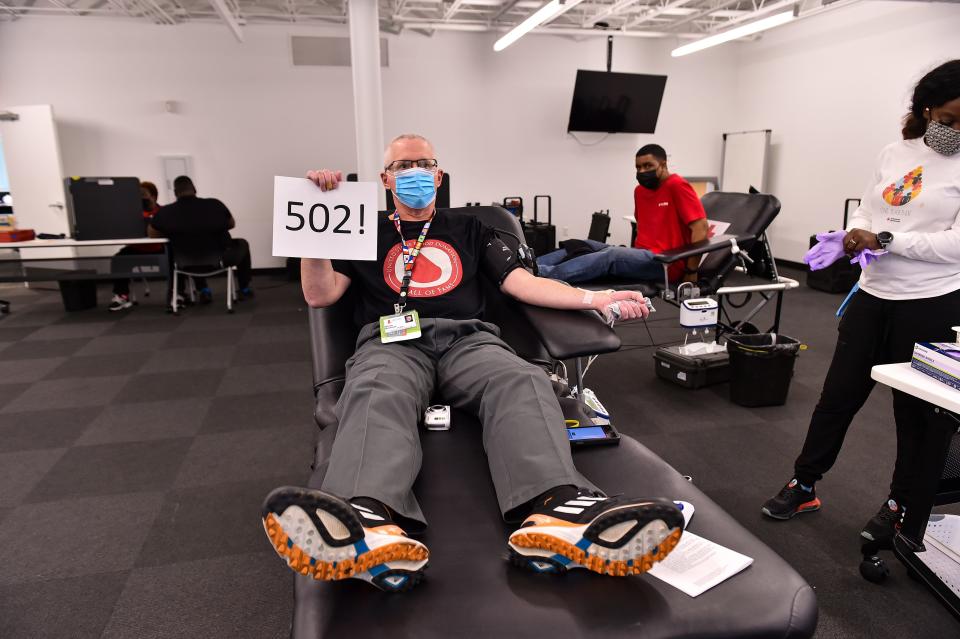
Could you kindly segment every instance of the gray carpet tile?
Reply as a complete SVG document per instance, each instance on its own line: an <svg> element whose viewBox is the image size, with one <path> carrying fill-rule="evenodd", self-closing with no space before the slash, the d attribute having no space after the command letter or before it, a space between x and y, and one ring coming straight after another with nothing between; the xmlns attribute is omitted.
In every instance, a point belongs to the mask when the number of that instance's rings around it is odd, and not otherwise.
<svg viewBox="0 0 960 639"><path fill-rule="evenodd" d="M0 453L0 506L15 506L27 501L27 496L69 449L65 448L51 448L53 449L28 450Z"/></svg>
<svg viewBox="0 0 960 639"><path fill-rule="evenodd" d="M313 427L312 395L310 389L304 388L299 390L232 396L222 396L214 398L199 431L204 434L251 429L272 429L290 426Z"/></svg>
<svg viewBox="0 0 960 639"><path fill-rule="evenodd" d="M133 565L160 509L163 493L131 493L119 495L67 499L51 502L25 504L18 507L0 524L0 563L4 568L0 573L0 585L24 582L31 582L129 570ZM21 614L33 614L32 610Z"/></svg>
<svg viewBox="0 0 960 639"><path fill-rule="evenodd" d="M305 348L303 343L299 341L280 341L245 345L242 349L237 349L231 363L235 366L299 362L310 362L312 358L309 348Z"/></svg>
<svg viewBox="0 0 960 639"><path fill-rule="evenodd" d="M107 335L94 338L88 341L76 354L83 355L114 355L121 356L128 353L137 352L151 352L163 346L169 337L169 333L163 332L116 335Z"/></svg>
<svg viewBox="0 0 960 639"><path fill-rule="evenodd" d="M306 307L291 311L284 311L269 313L263 313L253 316L251 323L251 327L282 326L303 326L307 320L306 315Z"/></svg>
<svg viewBox="0 0 960 639"><path fill-rule="evenodd" d="M29 499L34 502L51 501L68 498L119 494L124 493L162 491L170 487L191 444L192 438L179 438L148 441L128 442L74 447L69 449L45 475L30 494Z"/></svg>
<svg viewBox="0 0 960 639"><path fill-rule="evenodd" d="M9 343L16 342L23 339L42 328L42 326L25 326L19 327L9 326L6 322L7 318L3 318L3 321L0 321L0 343Z"/></svg>
<svg viewBox="0 0 960 639"><path fill-rule="evenodd" d="M227 314L224 309L218 306L192 308L182 316L182 320L176 329L177 333L218 330L235 330L248 327L255 315L238 312L244 310L243 305L238 305L236 314Z"/></svg>
<svg viewBox="0 0 960 639"><path fill-rule="evenodd" d="M235 357L236 349L232 346L208 346L204 347L182 348L155 351L139 372L144 373L162 373L176 371L211 369L225 369Z"/></svg>
<svg viewBox="0 0 960 639"><path fill-rule="evenodd" d="M120 321L116 321L103 335L108 336L131 335L149 333L166 333L177 329L183 322L182 318L171 315L165 315L161 317L156 317L151 314L139 313L134 311Z"/></svg>
<svg viewBox="0 0 960 639"><path fill-rule="evenodd" d="M103 409L99 407L45 410L8 414L0 414L0 452L66 447L75 443Z"/></svg>
<svg viewBox="0 0 960 639"><path fill-rule="evenodd" d="M46 358L24 359L13 361L5 361L3 366L0 366L0 384L16 383L18 382L31 383L44 378L53 370L66 361L67 357L50 357Z"/></svg>
<svg viewBox="0 0 960 639"><path fill-rule="evenodd" d="M25 339L10 345L4 350L4 361L40 358L65 357L75 354L89 342L89 338L70 338L65 339L39 340L29 341Z"/></svg>
<svg viewBox="0 0 960 639"><path fill-rule="evenodd" d="M115 604L123 589L128 577L127 571L61 579L52 579L25 587L21 584L0 586L0 637L19 638L69 639L96 639L100 637L112 614Z"/></svg>
<svg viewBox="0 0 960 639"><path fill-rule="evenodd" d="M308 388L312 385L312 365L308 362L294 362L288 363L234 366L227 370L217 391L217 395L243 395L261 392L296 390Z"/></svg>
<svg viewBox="0 0 960 639"><path fill-rule="evenodd" d="M16 382L18 383L0 384L0 412L8 405L20 397L25 391L31 387L31 383Z"/></svg>
<svg viewBox="0 0 960 639"><path fill-rule="evenodd" d="M64 361L43 378L47 380L82 377L89 376L92 372L104 376L123 376L135 374L142 368L151 355L151 352L128 352L116 354L73 356Z"/></svg>
<svg viewBox="0 0 960 639"><path fill-rule="evenodd" d="M75 444L82 445L146 441L176 438L191 437L198 432L210 408L212 400L205 398L184 398L160 401L150 401L109 405L101 410Z"/></svg>
<svg viewBox="0 0 960 639"><path fill-rule="evenodd" d="M204 330L179 331L171 334L166 348L173 349L224 346L231 346L237 344L246 330L242 327L235 326L227 328Z"/></svg>
<svg viewBox="0 0 960 639"><path fill-rule="evenodd" d="M31 385L17 397L2 408L2 412L20 412L45 409L101 406L110 403L129 378L122 376L95 377L94 376L39 381Z"/></svg>
<svg viewBox="0 0 960 639"><path fill-rule="evenodd" d="M226 637L240 639L279 639L288 637L292 610L292 579L273 552L268 550L260 553L227 556L154 567L138 568L133 571L117 603L115 611L103 635L104 639L157 639Z"/></svg>
<svg viewBox="0 0 960 639"><path fill-rule="evenodd" d="M270 491L280 485L303 485L306 479L306 472L239 482L220 483L207 486L192 486L173 490L167 493L164 503L136 562L137 566L151 566L240 554L260 552L271 549L260 520L262 502Z"/></svg>
<svg viewBox="0 0 960 639"><path fill-rule="evenodd" d="M54 324L40 328L23 339L28 342L42 340L55 340L75 338L91 338L99 336L112 327L114 323L107 321L98 321L89 323L73 324ZM101 318L105 320L110 318Z"/></svg>
<svg viewBox="0 0 960 639"><path fill-rule="evenodd" d="M247 430L196 436L174 484L178 487L234 482L263 477L284 477L301 469L308 469L312 461L313 443L316 438L316 427L309 423L304 425L266 430Z"/></svg>
<svg viewBox="0 0 960 639"><path fill-rule="evenodd" d="M131 377L115 397L116 403L127 403L151 400L170 400L195 397L212 397L216 392L225 374L224 368L217 370L190 370L139 374Z"/></svg>
<svg viewBox="0 0 960 639"><path fill-rule="evenodd" d="M293 341L303 343L309 340L309 331L308 327L305 323L301 325L273 325L252 327L245 332L239 342L242 345L271 343Z"/></svg>

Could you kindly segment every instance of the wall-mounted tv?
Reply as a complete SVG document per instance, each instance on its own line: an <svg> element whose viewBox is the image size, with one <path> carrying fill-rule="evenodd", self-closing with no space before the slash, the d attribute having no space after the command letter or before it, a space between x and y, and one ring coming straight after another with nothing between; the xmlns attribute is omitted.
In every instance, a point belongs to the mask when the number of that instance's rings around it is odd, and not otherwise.
<svg viewBox="0 0 960 639"><path fill-rule="evenodd" d="M578 70L576 79L567 132L575 131L617 133L654 133L664 92L667 76L596 71Z"/></svg>

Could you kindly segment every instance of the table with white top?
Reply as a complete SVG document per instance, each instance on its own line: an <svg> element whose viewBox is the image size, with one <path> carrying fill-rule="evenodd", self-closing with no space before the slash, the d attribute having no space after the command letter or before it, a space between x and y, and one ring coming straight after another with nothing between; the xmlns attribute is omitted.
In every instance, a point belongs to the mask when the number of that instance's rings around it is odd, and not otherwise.
<svg viewBox="0 0 960 639"><path fill-rule="evenodd" d="M138 237L94 240L78 240L70 238L44 239L0 243L0 282L58 281L63 291L65 282L86 282L90 281L155 277L168 279L170 268L167 238ZM124 246L159 245L163 249L153 252L133 252L123 255L115 255L116 251Z"/></svg>
<svg viewBox="0 0 960 639"><path fill-rule="evenodd" d="M960 616L960 517L949 515L930 515L933 505L960 502L960 437L957 433L960 425L960 391L953 388L911 367L910 362L874 366L871 375L874 380L923 400L932 414L927 424L931 435L920 454L913 492L913 505L907 508L899 535L894 539L894 552L910 573L925 582L940 599L955 615Z"/></svg>

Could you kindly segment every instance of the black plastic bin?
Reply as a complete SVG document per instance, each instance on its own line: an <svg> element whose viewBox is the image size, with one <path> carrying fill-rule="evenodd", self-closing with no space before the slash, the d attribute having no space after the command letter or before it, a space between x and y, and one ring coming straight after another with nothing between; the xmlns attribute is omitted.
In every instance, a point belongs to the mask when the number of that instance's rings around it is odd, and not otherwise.
<svg viewBox="0 0 960 639"><path fill-rule="evenodd" d="M795 360L800 349L800 344L796 339L782 335L765 333L749 335L731 335L726 338L730 362L730 399L736 404L748 407L773 406L785 404L793 372Z"/></svg>
<svg viewBox="0 0 960 639"><path fill-rule="evenodd" d="M65 310L68 311L81 311L97 307L97 282L94 280L60 280L59 286Z"/></svg>

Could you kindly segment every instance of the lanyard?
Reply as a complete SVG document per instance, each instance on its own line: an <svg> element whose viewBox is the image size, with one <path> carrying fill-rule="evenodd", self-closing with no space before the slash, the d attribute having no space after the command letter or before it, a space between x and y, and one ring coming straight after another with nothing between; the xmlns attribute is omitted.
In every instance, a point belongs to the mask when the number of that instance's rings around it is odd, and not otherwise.
<svg viewBox="0 0 960 639"><path fill-rule="evenodd" d="M403 257L404 273L400 289L399 298L399 302L394 305L395 314L398 314L402 312L406 304L407 294L411 280L414 266L416 260L419 255L433 219L433 216L425 223L413 248L408 247L403 237L398 212L393 212L390 216L397 230L401 240L401 248Z"/></svg>

